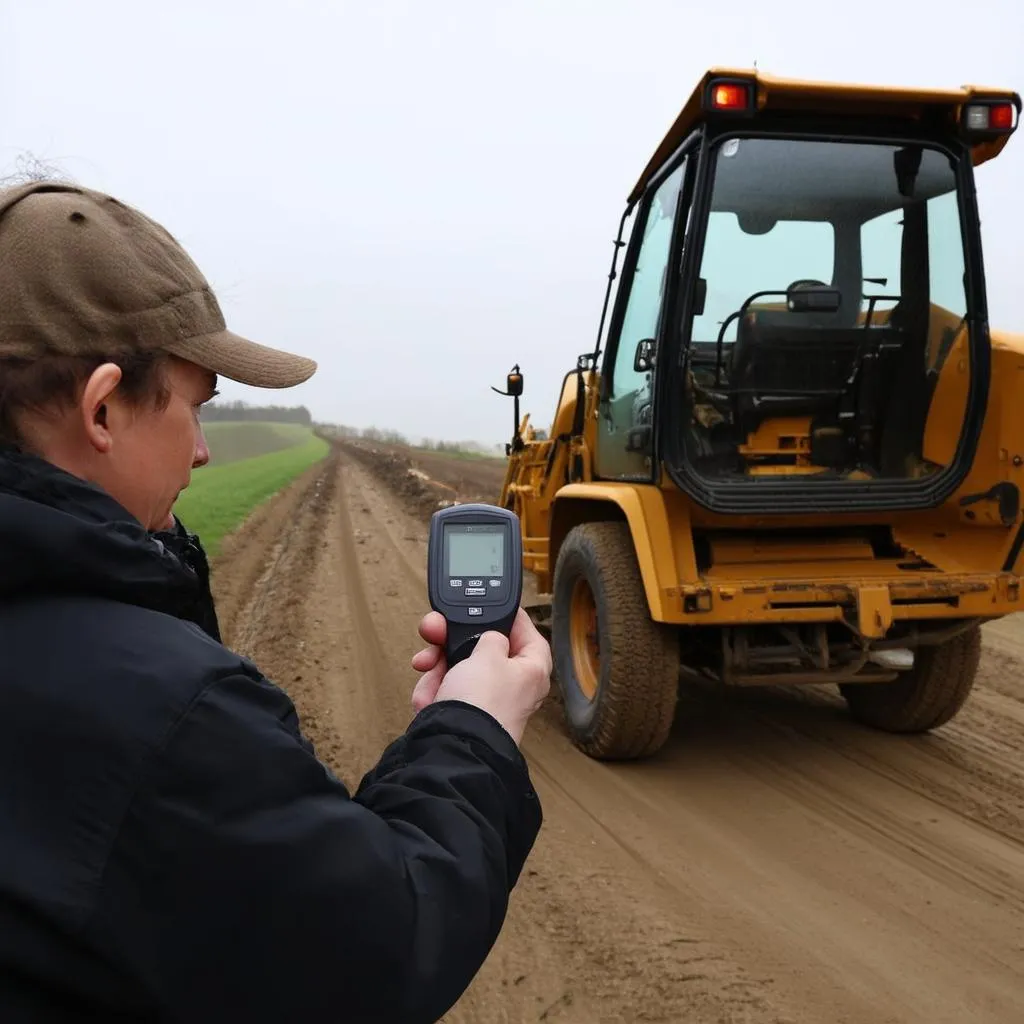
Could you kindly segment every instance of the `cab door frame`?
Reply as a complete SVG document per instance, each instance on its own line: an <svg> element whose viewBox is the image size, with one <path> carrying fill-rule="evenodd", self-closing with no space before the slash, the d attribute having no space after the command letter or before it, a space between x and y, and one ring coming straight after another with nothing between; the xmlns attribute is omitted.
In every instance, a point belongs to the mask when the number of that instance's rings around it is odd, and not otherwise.
<svg viewBox="0 0 1024 1024"><path fill-rule="evenodd" d="M621 274L622 285L617 289L601 364L599 393L597 397L597 432L593 472L593 478L652 484L658 477L658 394L660 353L677 348L665 343L677 319L674 314L684 256L690 241L686 234L692 229L694 186L700 161L699 156L705 132L698 130L691 134L650 181L641 197L633 204L628 205L622 219L623 226L635 204L639 205L638 215L632 227ZM615 368L622 342L622 333L651 207L658 190L685 163L677 195L666 261L664 285L654 333L653 366L650 372L651 427L648 444L642 455L646 468L636 472L622 471L602 472L601 465L609 452L625 452L627 431L615 429L612 406L615 395ZM592 361L595 366L600 354L600 339ZM602 448L607 455L602 460ZM629 359L632 353L623 353Z"/></svg>

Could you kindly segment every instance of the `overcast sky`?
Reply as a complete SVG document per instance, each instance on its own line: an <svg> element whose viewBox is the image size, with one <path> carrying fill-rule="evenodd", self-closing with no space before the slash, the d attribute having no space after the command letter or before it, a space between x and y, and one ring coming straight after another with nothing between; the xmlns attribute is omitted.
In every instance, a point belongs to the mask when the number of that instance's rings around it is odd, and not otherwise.
<svg viewBox="0 0 1024 1024"><path fill-rule="evenodd" d="M781 75L948 87L974 83L1024 89L1024 5L1018 0L976 0L967 7L871 0L850 4L740 0L702 4L686 0L396 0L270 3L265 0L176 0L172 3L52 0L0 0L0 173L11 173L24 152L55 164L81 183L112 192L164 223L188 249L216 288L231 327L254 338L318 358L320 369L310 382L289 392L263 392L223 382L224 397L306 403L319 419L452 439L505 440L511 428L511 404L488 390L518 361L525 375L525 405L538 425L548 425L562 375L594 341L614 234L628 190L706 66L752 66ZM1024 130L1000 159L978 170L993 325L1024 332Z"/></svg>

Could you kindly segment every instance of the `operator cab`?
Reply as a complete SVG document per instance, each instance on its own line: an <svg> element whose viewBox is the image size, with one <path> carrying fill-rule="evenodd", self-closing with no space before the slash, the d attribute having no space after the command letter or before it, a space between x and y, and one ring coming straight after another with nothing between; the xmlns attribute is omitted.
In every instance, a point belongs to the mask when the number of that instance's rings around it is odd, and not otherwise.
<svg viewBox="0 0 1024 1024"><path fill-rule="evenodd" d="M679 486L711 511L805 510L925 507L942 501L966 475L983 418L988 377L988 335L978 216L974 203L973 166L998 152L1016 126L1021 104L1016 93L922 92L782 82L761 76L711 72L698 87L634 190L622 224L630 237L604 346L595 473L605 479L653 480L661 463Z"/></svg>
<svg viewBox="0 0 1024 1024"><path fill-rule="evenodd" d="M955 165L938 149L890 144L731 137L711 148L713 182L699 274L707 297L692 319L684 399L692 408L692 423L684 441L693 470L709 477L822 474L896 478L931 474L948 460L949 453L925 442L925 427L936 384L966 318L963 245ZM963 402L954 410L962 420Z"/></svg>

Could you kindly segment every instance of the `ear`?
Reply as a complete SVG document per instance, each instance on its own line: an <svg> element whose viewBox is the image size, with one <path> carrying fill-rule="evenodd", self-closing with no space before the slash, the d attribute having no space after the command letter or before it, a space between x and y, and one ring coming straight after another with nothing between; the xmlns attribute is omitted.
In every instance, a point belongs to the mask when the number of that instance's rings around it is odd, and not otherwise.
<svg viewBox="0 0 1024 1024"><path fill-rule="evenodd" d="M108 404L122 377L122 370L115 363L105 363L95 369L86 382L79 405L83 425L88 441L97 452L105 454L111 450L113 443L113 436L110 430Z"/></svg>

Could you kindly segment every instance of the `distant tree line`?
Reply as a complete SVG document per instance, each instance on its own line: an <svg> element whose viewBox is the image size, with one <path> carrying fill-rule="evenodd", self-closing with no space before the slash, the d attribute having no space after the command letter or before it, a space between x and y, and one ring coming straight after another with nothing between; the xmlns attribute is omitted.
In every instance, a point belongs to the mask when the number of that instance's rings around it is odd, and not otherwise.
<svg viewBox="0 0 1024 1024"><path fill-rule="evenodd" d="M275 405L261 406L250 405L242 401L220 403L212 402L202 408L201 419L206 422L223 422L227 421L244 422L264 422L293 423L312 426L313 420L309 409L304 406L288 407Z"/></svg>
<svg viewBox="0 0 1024 1024"><path fill-rule="evenodd" d="M323 424L320 429L337 437L354 440L359 439L376 443L404 446L423 450L452 453L490 455L503 453L504 445L485 446L475 441L453 441L424 438L414 442L397 430L373 426L360 428L341 424Z"/></svg>
<svg viewBox="0 0 1024 1024"><path fill-rule="evenodd" d="M474 441L458 441L436 440L425 438L416 446L426 450L441 452L458 453L492 454L496 450L503 450L502 446L493 446L489 448Z"/></svg>
<svg viewBox="0 0 1024 1024"><path fill-rule="evenodd" d="M319 429L324 433L339 438L356 440L361 439L378 443L411 446L406 436L395 430L372 427L361 428L340 424L319 424Z"/></svg>
<svg viewBox="0 0 1024 1024"><path fill-rule="evenodd" d="M359 428L357 434L360 438L374 442L388 444L408 446L410 441L402 433L392 429L383 429L372 426L365 428Z"/></svg>

